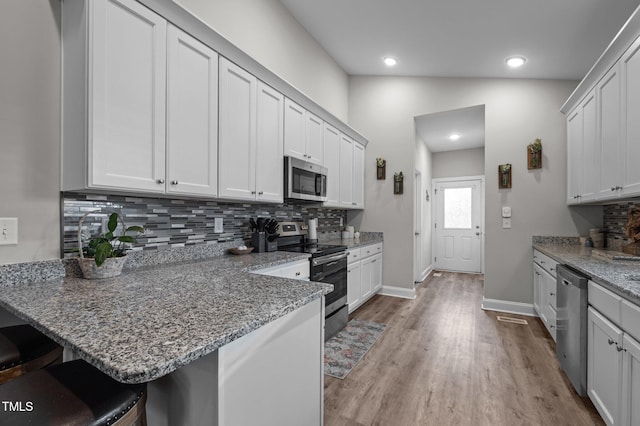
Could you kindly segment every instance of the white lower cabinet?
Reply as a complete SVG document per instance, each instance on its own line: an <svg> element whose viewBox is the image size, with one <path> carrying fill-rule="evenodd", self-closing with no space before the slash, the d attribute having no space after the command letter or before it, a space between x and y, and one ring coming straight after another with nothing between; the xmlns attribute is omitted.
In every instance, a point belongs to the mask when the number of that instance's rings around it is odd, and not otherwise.
<svg viewBox="0 0 640 426"><path fill-rule="evenodd" d="M310 266L308 260L297 261L262 269L254 271L255 274L274 276L284 278L290 278L304 280L309 280L310 276Z"/></svg>
<svg viewBox="0 0 640 426"><path fill-rule="evenodd" d="M349 312L352 312L364 303L382 288L382 243L375 244L348 250L347 283L347 300L349 307Z"/></svg>
<svg viewBox="0 0 640 426"><path fill-rule="evenodd" d="M534 272L534 308L555 342L556 338L557 297L556 299L556 275L555 270L557 262L534 249L534 262L533 266Z"/></svg>
<svg viewBox="0 0 640 426"><path fill-rule="evenodd" d="M588 365L587 378L587 388L589 397L607 425L614 426L620 425L631 426L640 424L640 344L634 337L640 333L640 323L636 320L640 314L640 307L623 300L622 298L590 281L589 286L589 300L590 306L588 312L587 361Z"/></svg>

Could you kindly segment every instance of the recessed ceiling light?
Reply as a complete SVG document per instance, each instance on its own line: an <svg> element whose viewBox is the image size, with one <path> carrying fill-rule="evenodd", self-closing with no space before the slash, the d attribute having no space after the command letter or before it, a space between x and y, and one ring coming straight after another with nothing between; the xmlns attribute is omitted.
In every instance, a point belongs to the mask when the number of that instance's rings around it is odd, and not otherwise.
<svg viewBox="0 0 640 426"><path fill-rule="evenodd" d="M461 136L459 134L455 133L454 133L449 136L450 141L451 140L454 141L458 140Z"/></svg>
<svg viewBox="0 0 640 426"><path fill-rule="evenodd" d="M517 68L525 64L526 62L526 58L521 56L511 56L513 57L509 57L505 60L506 64L512 68Z"/></svg>
<svg viewBox="0 0 640 426"><path fill-rule="evenodd" d="M386 57L383 59L385 64L390 67L393 66L395 66L397 63L397 59L392 57Z"/></svg>

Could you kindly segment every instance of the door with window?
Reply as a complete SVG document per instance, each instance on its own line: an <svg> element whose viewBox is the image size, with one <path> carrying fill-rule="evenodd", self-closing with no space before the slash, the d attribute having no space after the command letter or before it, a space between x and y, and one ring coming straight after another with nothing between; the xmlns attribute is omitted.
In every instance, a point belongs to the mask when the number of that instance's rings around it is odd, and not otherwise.
<svg viewBox="0 0 640 426"><path fill-rule="evenodd" d="M474 273L482 273L483 223L483 191L484 187L482 178L466 178L458 180L449 179L443 180L434 179L433 185L435 189L434 218L434 269Z"/></svg>

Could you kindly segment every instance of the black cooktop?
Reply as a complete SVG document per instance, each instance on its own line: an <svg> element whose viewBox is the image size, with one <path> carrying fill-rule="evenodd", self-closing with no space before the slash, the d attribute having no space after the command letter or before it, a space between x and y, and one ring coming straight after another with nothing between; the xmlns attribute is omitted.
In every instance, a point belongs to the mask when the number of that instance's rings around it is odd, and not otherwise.
<svg viewBox="0 0 640 426"><path fill-rule="evenodd" d="M342 252L348 248L345 246L341 246L324 244L308 243L303 245L299 245L279 246L277 250L283 251L303 253L308 253L312 255L312 257L322 256Z"/></svg>

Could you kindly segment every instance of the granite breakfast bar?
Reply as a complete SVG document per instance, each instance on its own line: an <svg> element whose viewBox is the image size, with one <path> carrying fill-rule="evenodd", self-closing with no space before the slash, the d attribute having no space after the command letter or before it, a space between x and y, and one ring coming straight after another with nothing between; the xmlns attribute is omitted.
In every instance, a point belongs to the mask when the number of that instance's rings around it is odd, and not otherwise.
<svg viewBox="0 0 640 426"><path fill-rule="evenodd" d="M324 284L253 274L252 270L305 259L307 255L277 252L246 256L222 256L205 260L139 269L116 278L94 281L68 277L55 280L2 287L0 306L37 328L77 356L119 381L127 383L149 382L148 414L149 424L238 424L260 419L259 424L287 424L296 419L306 424L321 424L322 408L323 294L328 290ZM264 409L246 410L246 404L257 398ZM285 385L277 395L267 391L274 381Z"/></svg>

